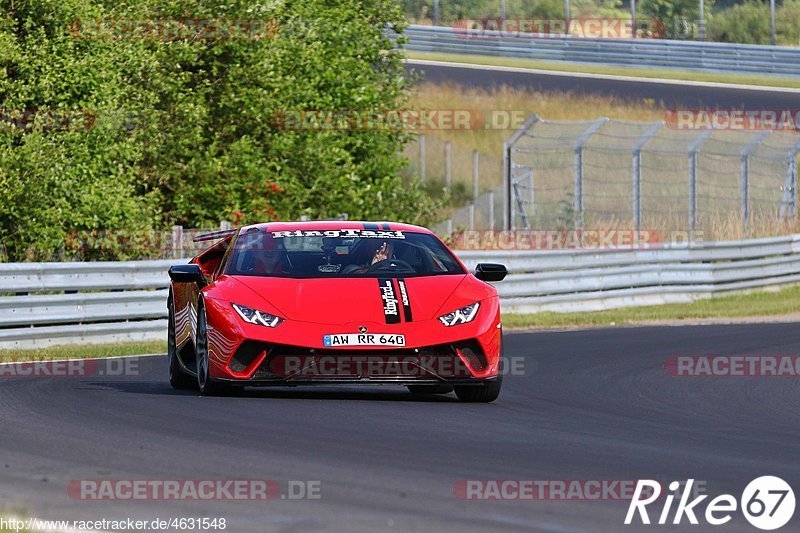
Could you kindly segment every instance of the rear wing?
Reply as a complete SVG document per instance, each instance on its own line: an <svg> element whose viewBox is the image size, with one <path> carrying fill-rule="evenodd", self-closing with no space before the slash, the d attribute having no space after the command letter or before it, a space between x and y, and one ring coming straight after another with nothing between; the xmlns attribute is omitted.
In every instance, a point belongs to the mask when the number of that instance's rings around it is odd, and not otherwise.
<svg viewBox="0 0 800 533"><path fill-rule="evenodd" d="M199 235L193 238L193 242L199 242L213 240L221 239L230 236L234 234L238 231L238 228L231 228L233 229L222 230L214 232Z"/></svg>

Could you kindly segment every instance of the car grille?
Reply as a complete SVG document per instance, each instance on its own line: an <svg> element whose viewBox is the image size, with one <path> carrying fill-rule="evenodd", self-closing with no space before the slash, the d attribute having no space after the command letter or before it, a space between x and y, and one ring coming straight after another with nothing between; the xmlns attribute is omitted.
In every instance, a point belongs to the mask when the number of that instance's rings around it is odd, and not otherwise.
<svg viewBox="0 0 800 533"><path fill-rule="evenodd" d="M249 347L249 353L267 351L267 357L253 375L252 380L347 380L358 379L403 380L462 379L471 377L470 371L458 355L459 350L476 370L480 370L486 366L485 356L475 340L455 344L445 344L415 349L411 348L372 350L315 349L273 344L257 343L258 347Z"/></svg>

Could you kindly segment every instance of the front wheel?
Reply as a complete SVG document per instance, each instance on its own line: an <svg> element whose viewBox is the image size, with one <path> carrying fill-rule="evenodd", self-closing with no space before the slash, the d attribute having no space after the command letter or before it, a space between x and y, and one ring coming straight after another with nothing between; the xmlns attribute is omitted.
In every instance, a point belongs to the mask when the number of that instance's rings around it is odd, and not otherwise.
<svg viewBox="0 0 800 533"><path fill-rule="evenodd" d="M167 344L168 350L167 354L168 358L170 384L174 389L183 390L192 389L196 387L196 383L194 379L183 371L177 356L177 348L175 328L175 321L173 301L170 299L168 306L168 335Z"/></svg>
<svg viewBox="0 0 800 533"><path fill-rule="evenodd" d="M242 389L222 383L212 381L209 375L209 358L206 314L203 306L201 304L198 310L197 329L195 347L196 351L197 371L197 387L203 396L229 395Z"/></svg>
<svg viewBox="0 0 800 533"><path fill-rule="evenodd" d="M499 374L496 380L483 383L479 385L466 385L454 387L456 396L463 402L478 403L491 403L499 397L502 384L502 379Z"/></svg>

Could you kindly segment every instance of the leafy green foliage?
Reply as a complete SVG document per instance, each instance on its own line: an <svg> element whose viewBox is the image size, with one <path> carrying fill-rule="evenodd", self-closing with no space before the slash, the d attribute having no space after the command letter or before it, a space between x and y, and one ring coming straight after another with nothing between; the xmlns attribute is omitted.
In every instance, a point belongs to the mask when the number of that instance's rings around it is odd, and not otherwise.
<svg viewBox="0 0 800 533"><path fill-rule="evenodd" d="M660 38L677 39L695 39L699 38L698 22L700 17L700 8L698 0L642 0L637 7L637 16L650 18L658 22ZM705 27L709 27L712 16L712 9L714 5L714 0L703 0L704 6Z"/></svg>
<svg viewBox="0 0 800 533"><path fill-rule="evenodd" d="M744 3L732 6L716 15L712 27L712 37L715 41L741 43L760 44L770 44L770 25L769 4L758 0L746 0ZM778 45L800 46L800 0L787 0L776 7L776 40Z"/></svg>
<svg viewBox="0 0 800 533"><path fill-rule="evenodd" d="M725 42L737 42L759 44L770 44L770 29L769 6L758 0L748 0L741 4L733 6L717 15L711 28L713 39Z"/></svg>
<svg viewBox="0 0 800 533"><path fill-rule="evenodd" d="M409 83L387 26L401 39L404 23L401 10L393 0L286 0L271 2L227 0L0 0L0 93L3 110L34 110L35 114L70 114L87 109L88 124L69 123L69 127L18 127L7 120L0 122L0 238L9 260L58 257L66 235L75 230L165 228L177 223L190 227L209 227L224 219L242 223L300 217L326 218L346 212L351 218L396 219L426 224L437 207L413 180L407 183L399 177L404 161L399 154L410 133L402 131L285 130L274 119L287 110L350 110L372 112L403 108ZM268 39L88 38L75 30L96 19L186 19L263 19L276 21L278 32Z"/></svg>

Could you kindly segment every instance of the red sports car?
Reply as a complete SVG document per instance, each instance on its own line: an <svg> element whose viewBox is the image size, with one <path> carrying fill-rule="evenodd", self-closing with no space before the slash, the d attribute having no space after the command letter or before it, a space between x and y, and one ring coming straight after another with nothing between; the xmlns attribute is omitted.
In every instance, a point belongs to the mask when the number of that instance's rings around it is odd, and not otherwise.
<svg viewBox="0 0 800 533"><path fill-rule="evenodd" d="M170 267L168 353L171 386L178 388L198 388L202 394L220 394L247 386L373 383L406 385L412 393L434 394L454 392L461 401L490 402L498 397L501 387L502 331L497 291L486 282L501 281L508 272L503 265L480 264L472 275L440 239L427 229L406 224L329 221L258 224L201 236L195 240L217 241L186 264Z"/></svg>

